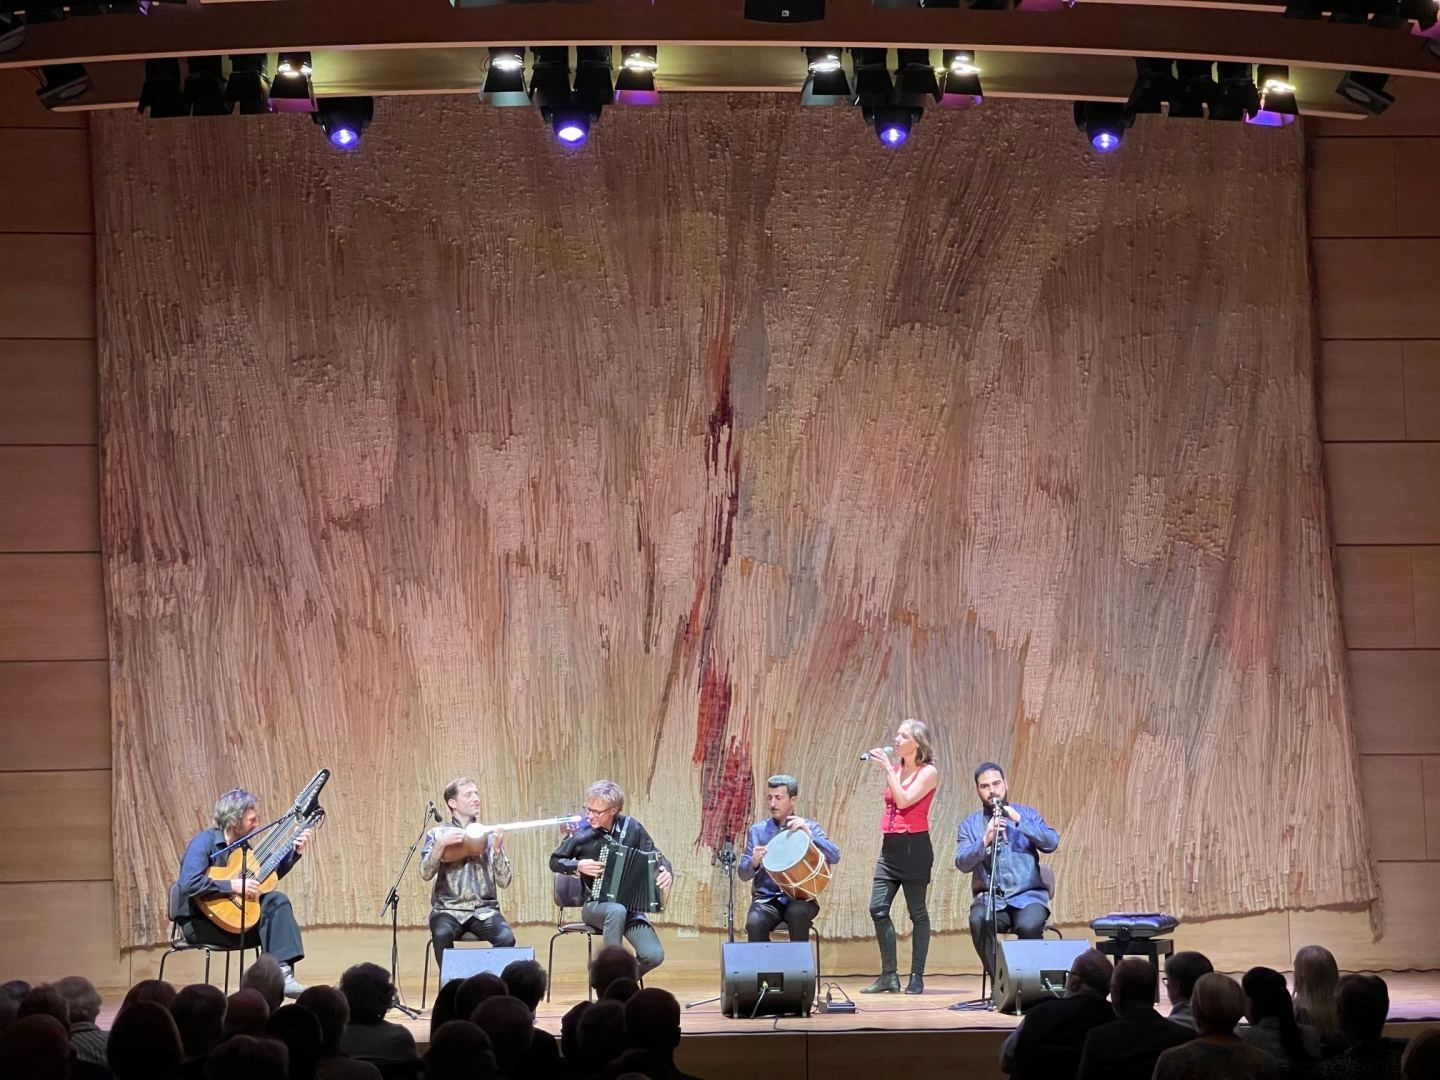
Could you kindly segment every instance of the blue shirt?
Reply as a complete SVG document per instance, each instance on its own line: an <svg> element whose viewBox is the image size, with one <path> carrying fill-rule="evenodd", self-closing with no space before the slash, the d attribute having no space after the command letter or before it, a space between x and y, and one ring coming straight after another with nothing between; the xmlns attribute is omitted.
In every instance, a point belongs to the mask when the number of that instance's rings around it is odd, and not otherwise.
<svg viewBox="0 0 1440 1080"><path fill-rule="evenodd" d="M211 867L213 855L228 845L224 833L217 827L198 833L189 843L183 857L178 880L182 897L188 899L231 894L230 881L211 879L206 871ZM300 856L292 848L281 861L277 869L278 876L285 876ZM263 840L263 836L252 840L252 851Z"/></svg>
<svg viewBox="0 0 1440 1080"><path fill-rule="evenodd" d="M791 899L779 887L765 870L754 863L753 853L756 846L767 846L785 827L770 817L752 825L747 833L745 848L738 867L738 875L741 881L753 880L752 895L754 899L778 901L782 906ZM840 850L824 833L821 827L814 820L804 819L810 828L811 838L830 865L840 862Z"/></svg>
<svg viewBox="0 0 1440 1080"><path fill-rule="evenodd" d="M1007 843L1000 859L1000 875L997 885L997 898L1007 906L1022 908L1034 902L1048 906L1050 898L1040 874L1038 854L1054 852L1060 844L1059 834L1049 826L1035 809L1018 804L1009 804L1021 815L1018 825L1005 817ZM985 895L989 887L992 856L982 845L991 814L988 810L976 810L959 823L955 861L958 871L972 873L972 893L977 896Z"/></svg>

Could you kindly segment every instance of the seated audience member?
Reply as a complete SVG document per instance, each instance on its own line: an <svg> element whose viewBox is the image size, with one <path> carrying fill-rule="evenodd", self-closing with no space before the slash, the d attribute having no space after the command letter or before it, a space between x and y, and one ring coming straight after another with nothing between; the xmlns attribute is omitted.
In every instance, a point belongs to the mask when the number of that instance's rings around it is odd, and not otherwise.
<svg viewBox="0 0 1440 1080"><path fill-rule="evenodd" d="M51 1015L69 1030L70 1014L68 1002L56 988L49 984L41 984L33 987L20 1003L17 1015L17 1020L33 1015Z"/></svg>
<svg viewBox="0 0 1440 1080"><path fill-rule="evenodd" d="M591 986L597 999L603 997L605 991L614 980L621 978L629 978L638 984L639 974L638 963L633 955L621 946L605 946L597 953L591 965L589 976Z"/></svg>
<svg viewBox="0 0 1440 1080"><path fill-rule="evenodd" d="M602 1072L627 1049L627 1036L625 1026L625 1007L616 1001L597 1001L580 1015L577 1028L579 1071L577 1075L586 1076Z"/></svg>
<svg viewBox="0 0 1440 1080"><path fill-rule="evenodd" d="M288 1052L284 1044L274 1039L244 1035L236 1035L222 1043L211 1053L205 1080L286 1080L288 1071Z"/></svg>
<svg viewBox="0 0 1440 1080"><path fill-rule="evenodd" d="M339 990L331 986L317 985L305 989L296 1000L296 1005L311 1012L319 1022L322 1035L322 1045L316 1068L318 1080L380 1080L379 1069L372 1063L351 1058L341 1051L340 1044L349 1014L348 1002Z"/></svg>
<svg viewBox="0 0 1440 1080"><path fill-rule="evenodd" d="M400 1063L418 1060L414 1038L404 1026L384 1020L385 1015L393 1003L395 990L387 970L373 963L360 963L346 970L342 976L339 988L347 1000L350 1015L341 1039L341 1049L351 1057L372 1061L383 1066L387 1063Z"/></svg>
<svg viewBox="0 0 1440 1080"><path fill-rule="evenodd" d="M681 1011L679 1003L670 992L657 988L646 988L640 990L625 1003L625 1024L628 1042L632 1048L648 1051L661 1061L664 1070L661 1074L652 1076L652 1080L696 1080L676 1068L674 1056L681 1039Z"/></svg>
<svg viewBox="0 0 1440 1080"><path fill-rule="evenodd" d="M1400 1063L1405 1047L1404 1040L1384 1038L1383 1031L1389 1009L1388 987L1382 978L1367 973L1342 976L1337 985L1336 996L1337 1019L1340 1030L1347 1043L1347 1048L1335 1057L1321 1063L1316 1074L1326 1080L1349 1080L1362 1077L1368 1080L1399 1080Z"/></svg>
<svg viewBox="0 0 1440 1080"><path fill-rule="evenodd" d="M533 1018L539 1003L543 999L547 984L547 976L543 966L534 960L517 960L507 965L501 976L507 987L511 996L524 1003ZM554 1036L542 1028L534 1026L531 1043L525 1066L527 1074L541 1075L549 1071L551 1065L559 1056L559 1045Z"/></svg>
<svg viewBox="0 0 1440 1080"><path fill-rule="evenodd" d="M1401 1068L1401 1080L1433 1080L1440 1075L1440 1029L1433 1028L1422 1032L1411 1039L1402 1055Z"/></svg>
<svg viewBox="0 0 1440 1080"><path fill-rule="evenodd" d="M119 1013L110 1031L107 1043L107 1064L115 1080L173 1080L177 1077L184 1054L178 1027L168 1009L153 1000L134 1004Z"/></svg>
<svg viewBox="0 0 1440 1080"><path fill-rule="evenodd" d="M1085 1038L1078 1074L1079 1080L1150 1080L1158 1057L1163 1051L1193 1039L1194 1032L1161 1016L1153 1006L1158 985L1158 973L1154 964L1141 957L1127 957L1115 964L1110 985L1110 1002L1117 1019L1092 1029Z"/></svg>
<svg viewBox="0 0 1440 1080"><path fill-rule="evenodd" d="M156 979L146 979L134 984L127 993L116 1016L131 1005L143 1002L154 1002L169 1010L177 994L175 987L168 982Z"/></svg>
<svg viewBox="0 0 1440 1080"><path fill-rule="evenodd" d="M106 1067L106 1034L96 1023L102 1002L101 997L90 980L81 976L67 976L56 983L55 988L67 1002L70 1019L70 1039L77 1060L101 1067Z"/></svg>
<svg viewBox="0 0 1440 1080"><path fill-rule="evenodd" d="M258 1038L263 1036L269 1013L269 1007L259 992L252 989L243 989L228 997L222 1030L223 1038L227 1040L236 1035L243 1034Z"/></svg>
<svg viewBox="0 0 1440 1080"><path fill-rule="evenodd" d="M455 1019L469 1019L477 1007L485 1000L493 996L508 996L508 989L503 980L492 972L482 972L461 981L455 1003Z"/></svg>
<svg viewBox="0 0 1440 1080"><path fill-rule="evenodd" d="M463 980L453 979L440 988L433 1004L430 1025L432 1034L445 1023L460 1018L458 1010L458 994L463 985Z"/></svg>
<svg viewBox="0 0 1440 1080"><path fill-rule="evenodd" d="M1115 1014L1107 1001L1113 965L1105 955L1092 948L1079 955L1073 962L1065 983L1066 997L1042 1000L1031 1007L1002 1049L1001 1068L1007 1069L1015 1080L1069 1080L1077 1073L1084 1041L1090 1030L1115 1019Z"/></svg>
<svg viewBox="0 0 1440 1080"><path fill-rule="evenodd" d="M560 1047L562 1059L576 1061L580 1058L579 1023L585 1012L594 1004L588 1000L578 1003L566 1012L562 1018L561 1025Z"/></svg>
<svg viewBox="0 0 1440 1080"><path fill-rule="evenodd" d="M523 1002L507 995L487 998L475 1010L470 1020L488 1034L499 1071L505 1076L520 1076L527 1060L534 1030L533 1018Z"/></svg>
<svg viewBox="0 0 1440 1080"><path fill-rule="evenodd" d="M1300 1026L1294 1019L1292 1001L1284 976L1268 967L1254 967L1245 973L1241 983L1246 999L1246 1017L1250 1024L1240 1035L1248 1044L1264 1052L1282 1065L1294 1065L1317 1061L1320 1056L1320 1039L1314 1028Z"/></svg>
<svg viewBox="0 0 1440 1080"><path fill-rule="evenodd" d="M500 1075L488 1036L476 1025L468 1021L451 1020L434 1031L424 1059L426 1080L496 1080Z"/></svg>
<svg viewBox="0 0 1440 1080"><path fill-rule="evenodd" d="M1210 960L1201 953L1193 951L1183 951L1172 954L1165 962L1164 981L1167 997L1172 1006L1168 1015L1168 1020L1195 1030L1195 1025L1190 1007L1190 998L1195 984L1199 978L1214 971Z"/></svg>
<svg viewBox="0 0 1440 1080"><path fill-rule="evenodd" d="M1310 945L1297 950L1294 960L1294 1013L1297 1023L1314 1027L1321 1042L1323 1056L1330 1057L1344 1049L1344 1040L1339 1030L1335 1004L1335 992L1339 977L1338 966L1331 952L1322 946Z"/></svg>
<svg viewBox="0 0 1440 1080"><path fill-rule="evenodd" d="M316 1080L317 1064L323 1048L323 1038L319 1020L313 1013L295 1004L284 1004L271 1015L267 1023L267 1036L285 1044L288 1054L288 1080Z"/></svg>
<svg viewBox="0 0 1440 1080"><path fill-rule="evenodd" d="M272 1014L284 1004L285 996L285 976L278 961L271 955L265 953L247 968L240 982L240 989L250 988L258 991L264 999Z"/></svg>
<svg viewBox="0 0 1440 1080"><path fill-rule="evenodd" d="M624 1004L640 989L638 981L627 977L620 977L610 981L600 996L601 1000L613 1000Z"/></svg>
<svg viewBox="0 0 1440 1080"><path fill-rule="evenodd" d="M22 980L12 980L0 985L0 1031L4 1030L17 1019L19 1003L31 989L31 984Z"/></svg>
<svg viewBox="0 0 1440 1080"><path fill-rule="evenodd" d="M1235 1028L1244 1013L1245 995L1240 985L1224 974L1211 972L1202 976L1196 981L1189 999L1198 1037L1189 1042L1162 1052L1157 1062L1152 1080L1277 1080L1282 1074L1279 1066L1265 1053L1247 1045L1235 1033Z"/></svg>
<svg viewBox="0 0 1440 1080"><path fill-rule="evenodd" d="M193 984L180 989L170 1009L180 1036L183 1053L182 1065L179 1071L184 1080L200 1080L203 1076L208 1056L222 1040L227 1001L224 994L219 988L205 984Z"/></svg>
<svg viewBox="0 0 1440 1080"><path fill-rule="evenodd" d="M651 1051L632 1047L611 1062L603 1074L604 1080L629 1080L641 1076L647 1080L658 1080L666 1076L664 1062Z"/></svg>
<svg viewBox="0 0 1440 1080"><path fill-rule="evenodd" d="M71 1080L72 1053L67 1028L50 1014L36 1014L14 1020L0 1035L0 1076L10 1080Z"/></svg>

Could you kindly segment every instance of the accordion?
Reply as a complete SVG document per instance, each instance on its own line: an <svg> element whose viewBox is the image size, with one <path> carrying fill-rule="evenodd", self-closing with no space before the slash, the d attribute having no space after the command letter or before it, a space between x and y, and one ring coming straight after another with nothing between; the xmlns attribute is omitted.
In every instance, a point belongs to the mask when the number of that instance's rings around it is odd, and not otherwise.
<svg viewBox="0 0 1440 1080"><path fill-rule="evenodd" d="M657 874L661 859L657 852L616 844L607 844L600 850L599 859L605 868L595 880L589 899L594 902L612 902L624 905L629 911L655 913L663 910L662 897L657 885Z"/></svg>

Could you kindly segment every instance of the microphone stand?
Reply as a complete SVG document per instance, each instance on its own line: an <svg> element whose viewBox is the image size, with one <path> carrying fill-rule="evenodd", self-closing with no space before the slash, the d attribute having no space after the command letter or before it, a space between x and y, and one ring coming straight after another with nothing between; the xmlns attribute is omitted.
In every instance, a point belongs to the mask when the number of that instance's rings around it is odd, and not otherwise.
<svg viewBox="0 0 1440 1080"><path fill-rule="evenodd" d="M735 940L734 911L735 889L735 867L737 859L732 840L727 839L716 857L716 863L725 868L727 879L726 923L729 943L733 944ZM720 1000L721 994L687 1003L686 1009Z"/></svg>
<svg viewBox="0 0 1440 1080"><path fill-rule="evenodd" d="M245 884L252 877L249 866L250 841L256 836L273 828L297 814L296 808L292 808L269 823L259 827L215 852L209 857L212 864L215 858L224 856L238 847L242 851L240 874L241 889L240 900L241 927L239 932L240 950L238 978L243 982L245 972L246 938L249 928L246 923L247 913L247 899L245 893Z"/></svg>
<svg viewBox="0 0 1440 1080"><path fill-rule="evenodd" d="M1002 804L997 797L992 810L992 820L998 824L992 849L990 873L986 893L986 922L989 931L988 966L983 970L980 997L973 1001L960 1003L949 1008L956 1011L982 1010L993 1011L997 1008L992 996L986 993L987 980L993 981L998 958L998 931L996 919L996 903L1002 858L1002 849L1008 841Z"/></svg>
<svg viewBox="0 0 1440 1080"><path fill-rule="evenodd" d="M419 1017L419 1011L408 1006L405 1002L398 976L398 919L399 887L422 839L428 833L434 812L433 804L427 804L421 830L407 852L402 866L383 903L379 918L383 919L388 908L390 913L392 926L391 975L394 992L392 1007L414 1020Z"/></svg>

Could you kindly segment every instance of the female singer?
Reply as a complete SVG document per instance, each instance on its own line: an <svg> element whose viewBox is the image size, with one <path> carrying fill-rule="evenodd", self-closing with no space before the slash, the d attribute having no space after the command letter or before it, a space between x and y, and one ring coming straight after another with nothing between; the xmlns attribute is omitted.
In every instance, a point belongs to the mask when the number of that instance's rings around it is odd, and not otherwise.
<svg viewBox="0 0 1440 1080"><path fill-rule="evenodd" d="M892 763L884 748L871 749L867 758L885 771L887 783L882 821L882 850L874 872L870 905L882 962L882 973L863 993L899 992L896 935L890 913L897 891L903 889L913 930L911 972L905 994L922 994L930 931L926 898L934 855L929 836L929 812L939 780L927 725L917 719L907 719L899 725L893 742L899 763Z"/></svg>

